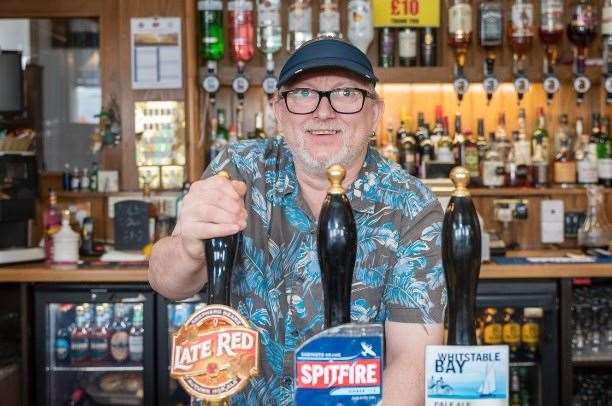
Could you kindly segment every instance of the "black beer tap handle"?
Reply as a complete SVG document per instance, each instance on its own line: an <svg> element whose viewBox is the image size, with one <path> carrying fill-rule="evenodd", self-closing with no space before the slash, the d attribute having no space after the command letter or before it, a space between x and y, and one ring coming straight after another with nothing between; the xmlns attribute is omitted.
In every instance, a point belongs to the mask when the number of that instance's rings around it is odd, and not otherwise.
<svg viewBox="0 0 612 406"><path fill-rule="evenodd" d="M318 256L320 265L324 300L324 312L325 328L329 328L350 322L351 289L356 255L357 234L355 222L349 201L342 186L342 182L346 174L345 169L338 165L332 165L327 171L330 186L319 216L317 239Z"/></svg>
<svg viewBox="0 0 612 406"><path fill-rule="evenodd" d="M445 273L448 295L448 334L447 345L476 345L476 339L474 321L477 285L479 276L481 259L481 237L479 220L467 187L469 180L469 173L467 169L462 167L455 167L451 172L450 176L455 185L455 189L452 195L445 213L442 231L442 261Z"/></svg>
<svg viewBox="0 0 612 406"><path fill-rule="evenodd" d="M239 234L235 234L228 236L209 239L204 241L205 254L207 269L208 280L207 297L207 304L217 304L230 306L231 278L232 270L234 263L237 249ZM222 171L217 174L230 179L229 173Z"/></svg>

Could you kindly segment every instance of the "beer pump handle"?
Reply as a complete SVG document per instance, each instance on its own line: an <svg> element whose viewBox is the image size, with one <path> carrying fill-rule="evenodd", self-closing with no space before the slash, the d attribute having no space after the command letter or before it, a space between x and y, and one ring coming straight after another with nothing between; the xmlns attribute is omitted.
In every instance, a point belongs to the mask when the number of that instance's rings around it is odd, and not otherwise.
<svg viewBox="0 0 612 406"><path fill-rule="evenodd" d="M463 167L455 167L451 172L450 176L455 186L445 213L442 230L442 261L446 279L448 295L448 345L476 345L476 339L474 321L477 287L480 269L481 257L481 236L479 219L467 188L470 179L468 170Z"/></svg>
<svg viewBox="0 0 612 406"><path fill-rule="evenodd" d="M330 185L319 216L317 238L317 248L321 274L324 302L324 317L326 329L350 322L351 287L356 256L357 238L356 226L351 207L342 184L347 172L341 165L334 165L326 170Z"/></svg>
<svg viewBox="0 0 612 406"><path fill-rule="evenodd" d="M218 304L230 306L231 276L237 250L239 234L236 234L225 237L220 237L204 240L205 255L207 268L208 281L207 296L207 304ZM229 174L225 171L222 171L217 174L230 180Z"/></svg>

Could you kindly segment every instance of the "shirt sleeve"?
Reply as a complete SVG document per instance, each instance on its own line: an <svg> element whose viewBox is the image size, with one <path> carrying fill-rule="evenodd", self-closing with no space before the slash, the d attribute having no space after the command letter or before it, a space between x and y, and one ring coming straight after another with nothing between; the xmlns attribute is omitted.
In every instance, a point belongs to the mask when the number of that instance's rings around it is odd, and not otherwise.
<svg viewBox="0 0 612 406"><path fill-rule="evenodd" d="M232 153L228 145L219 152L219 153L212 161L205 170L200 179L203 180L213 176L217 174L223 170L227 172L232 180L240 180L244 181L243 176L241 176L235 164L232 159Z"/></svg>
<svg viewBox="0 0 612 406"><path fill-rule="evenodd" d="M443 212L440 204L436 199L423 209L416 218L402 225L401 236L398 248L395 266L391 270L386 282L384 300L387 311L386 318L391 321L410 323L430 324L443 322L445 313L447 300L446 285L441 259L442 224Z"/></svg>

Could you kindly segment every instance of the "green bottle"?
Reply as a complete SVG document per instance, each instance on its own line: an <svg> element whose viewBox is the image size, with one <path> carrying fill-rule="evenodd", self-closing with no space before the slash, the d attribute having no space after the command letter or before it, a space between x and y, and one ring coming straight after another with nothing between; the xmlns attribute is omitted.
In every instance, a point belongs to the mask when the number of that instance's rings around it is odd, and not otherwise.
<svg viewBox="0 0 612 406"><path fill-rule="evenodd" d="M597 154L597 164L599 183L606 187L612 187L612 140L609 134L609 122L607 117L602 117L600 120L600 130L596 148Z"/></svg>
<svg viewBox="0 0 612 406"><path fill-rule="evenodd" d="M224 139L228 143L230 139L229 134L227 127L226 114L224 109L218 109L217 114L218 124L216 137L219 138Z"/></svg>
<svg viewBox="0 0 612 406"><path fill-rule="evenodd" d="M200 36L201 40L200 49L201 56L206 60L213 61L223 60L225 48L223 21L223 2L220 0L198 0L198 9L200 17Z"/></svg>

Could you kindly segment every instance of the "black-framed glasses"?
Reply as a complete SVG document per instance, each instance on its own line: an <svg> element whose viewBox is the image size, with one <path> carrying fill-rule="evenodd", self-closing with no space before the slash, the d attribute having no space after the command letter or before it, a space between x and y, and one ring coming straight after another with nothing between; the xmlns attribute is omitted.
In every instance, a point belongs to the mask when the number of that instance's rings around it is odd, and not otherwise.
<svg viewBox="0 0 612 406"><path fill-rule="evenodd" d="M285 102L288 111L294 114L309 114L314 112L318 107L322 98L326 97L334 111L341 114L354 114L360 112L363 108L366 97L377 99L376 95L364 89L356 88L340 88L327 91L323 91L307 88L296 88L279 93Z"/></svg>

